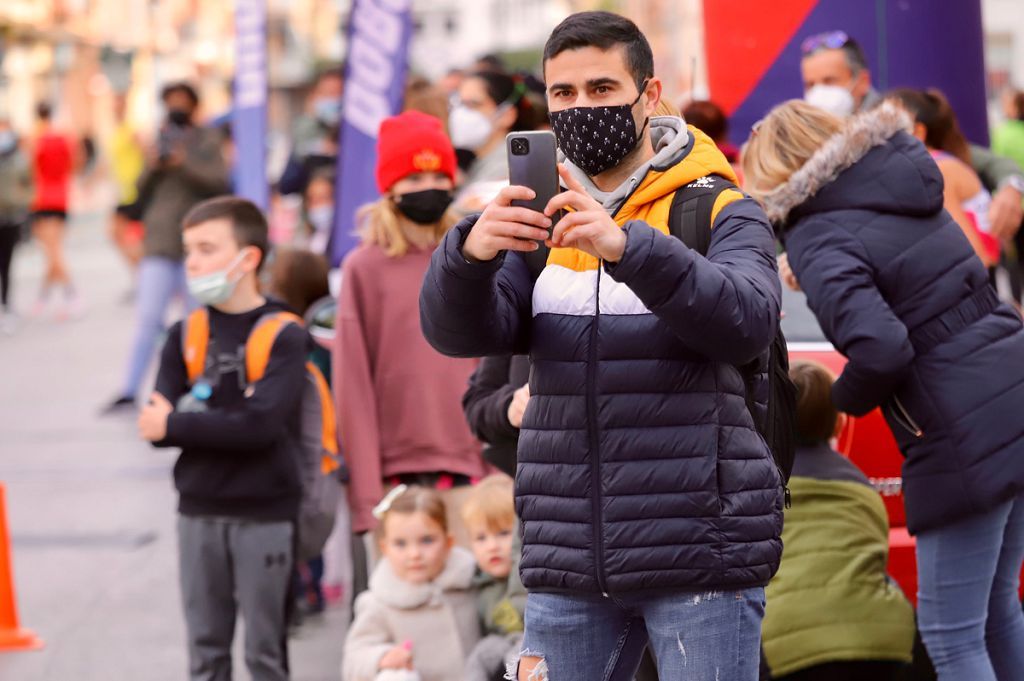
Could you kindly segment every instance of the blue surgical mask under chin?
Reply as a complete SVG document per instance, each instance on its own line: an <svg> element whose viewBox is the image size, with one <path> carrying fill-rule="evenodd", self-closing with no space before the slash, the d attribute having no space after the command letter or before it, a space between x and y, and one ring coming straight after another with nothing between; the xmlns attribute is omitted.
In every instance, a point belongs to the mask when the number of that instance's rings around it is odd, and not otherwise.
<svg viewBox="0 0 1024 681"><path fill-rule="evenodd" d="M216 305L226 302L233 294L238 282L242 276L241 272L232 279L231 273L246 254L242 250L229 264L226 268L206 275L188 278L187 285L190 294L200 303L204 305Z"/></svg>

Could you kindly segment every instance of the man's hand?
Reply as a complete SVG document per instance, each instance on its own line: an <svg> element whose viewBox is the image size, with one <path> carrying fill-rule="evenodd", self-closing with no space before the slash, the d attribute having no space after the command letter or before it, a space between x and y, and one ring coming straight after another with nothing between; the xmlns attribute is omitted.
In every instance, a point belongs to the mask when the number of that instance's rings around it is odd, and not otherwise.
<svg viewBox="0 0 1024 681"><path fill-rule="evenodd" d="M788 254L784 253L778 257L778 264L779 272L782 282L791 290L799 292L801 288L788 262Z"/></svg>
<svg viewBox="0 0 1024 681"><path fill-rule="evenodd" d="M616 263L622 258L626 243L626 234L599 202L587 194L584 188L569 172L564 166L559 166L559 173L568 189L551 199L544 211L545 215L554 215L557 211L572 207L574 211L566 214L555 226L547 243L552 247L575 247L591 255L609 262Z"/></svg>
<svg viewBox="0 0 1024 681"><path fill-rule="evenodd" d="M167 434L167 424L169 415L173 412L173 405L161 394L155 391L150 398L150 402L141 408L138 419L138 430L141 438L151 442L157 442L164 439Z"/></svg>
<svg viewBox="0 0 1024 681"><path fill-rule="evenodd" d="M509 422L514 428L520 428L522 423L523 416L530 397L529 385L525 384L514 392L512 401L509 406L507 414Z"/></svg>
<svg viewBox="0 0 1024 681"><path fill-rule="evenodd" d="M405 646L395 646L386 653L381 659L378 666L378 670L391 669L413 669L412 663L413 659L412 652Z"/></svg>
<svg viewBox="0 0 1024 681"><path fill-rule="evenodd" d="M1003 242L1011 240L1016 234L1019 229L1024 218L1024 208L1022 208L1022 194L1012 186L1004 185L993 197L989 211L990 231L993 236Z"/></svg>
<svg viewBox="0 0 1024 681"><path fill-rule="evenodd" d="M502 189L495 198L485 209L472 228L461 249L465 258L481 262L493 260L500 252L508 250L529 252L538 249L540 241L547 239L552 220L538 212L527 208L510 206L513 200L532 200L535 196L535 192L527 187L519 186L510 186Z"/></svg>

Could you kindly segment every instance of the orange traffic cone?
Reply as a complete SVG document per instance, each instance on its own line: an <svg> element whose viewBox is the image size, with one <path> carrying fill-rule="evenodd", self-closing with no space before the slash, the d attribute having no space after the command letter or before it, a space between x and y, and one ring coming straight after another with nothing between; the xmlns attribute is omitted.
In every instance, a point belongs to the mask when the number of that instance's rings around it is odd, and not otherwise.
<svg viewBox="0 0 1024 681"><path fill-rule="evenodd" d="M14 591L13 572L6 515L5 486L0 482L0 652L11 651L37 650L43 647L44 642L29 630L19 627Z"/></svg>

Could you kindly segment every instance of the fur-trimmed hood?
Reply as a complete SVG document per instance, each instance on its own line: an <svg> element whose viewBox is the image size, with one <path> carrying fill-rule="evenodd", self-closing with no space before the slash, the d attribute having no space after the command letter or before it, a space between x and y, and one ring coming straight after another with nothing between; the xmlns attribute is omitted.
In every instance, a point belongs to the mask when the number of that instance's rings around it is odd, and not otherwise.
<svg viewBox="0 0 1024 681"><path fill-rule="evenodd" d="M381 559L370 578L369 589L378 599L387 605L401 609L412 609L441 602L441 593L451 590L466 590L471 588L476 569L474 558L468 551L459 547L452 547L445 568L434 581L422 584L411 584L398 578L387 559Z"/></svg>
<svg viewBox="0 0 1024 681"><path fill-rule="evenodd" d="M791 226L801 217L823 211L846 209L864 209L891 213L930 215L941 209L943 185L941 175L924 146L909 134L913 124L908 113L891 103L885 103L875 109L851 118L845 128L834 135L785 183L763 198L766 213L773 223Z"/></svg>

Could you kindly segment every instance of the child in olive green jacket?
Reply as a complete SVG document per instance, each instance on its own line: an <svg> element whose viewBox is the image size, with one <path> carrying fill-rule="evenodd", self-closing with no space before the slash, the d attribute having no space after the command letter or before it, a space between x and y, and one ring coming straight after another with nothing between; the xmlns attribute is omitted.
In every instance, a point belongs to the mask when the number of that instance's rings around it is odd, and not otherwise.
<svg viewBox="0 0 1024 681"><path fill-rule="evenodd" d="M892 680L903 665L910 662L915 630L913 609L898 586L886 574L889 526L884 504L863 473L853 463L831 448L828 441L844 427L845 415L838 414L830 398L833 378L826 368L812 363L795 363L790 373L798 390L797 415L798 447L790 485L794 504L786 511L783 538L785 548L779 571L766 590L767 604L763 627L763 648L774 680L799 681L850 679Z"/></svg>

